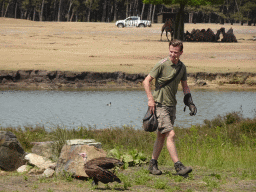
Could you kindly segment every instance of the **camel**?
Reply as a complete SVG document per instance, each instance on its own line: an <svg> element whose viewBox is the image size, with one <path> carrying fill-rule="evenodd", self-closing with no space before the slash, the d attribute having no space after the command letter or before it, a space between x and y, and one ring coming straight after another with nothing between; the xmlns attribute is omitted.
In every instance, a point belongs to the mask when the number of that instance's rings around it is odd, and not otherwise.
<svg viewBox="0 0 256 192"><path fill-rule="evenodd" d="M231 27L227 32L226 34L225 32L225 28L222 27L220 30L221 34L222 32L223 38L220 40L223 42L237 42L237 40L233 32L233 30Z"/></svg>
<svg viewBox="0 0 256 192"><path fill-rule="evenodd" d="M198 41L209 42L214 42L218 41L220 37L219 38L220 34L220 30L219 29L215 35L214 33L209 27L207 30L203 29L201 30L197 29L193 29L190 34L187 30L185 34L184 32L184 37L185 41L195 41L200 42Z"/></svg>
<svg viewBox="0 0 256 192"><path fill-rule="evenodd" d="M191 32L190 34L187 30L185 34L184 32L184 40L187 41L192 41L192 39Z"/></svg>
<svg viewBox="0 0 256 192"><path fill-rule="evenodd" d="M206 30L193 29L191 32L191 40L194 41L200 42L204 40L203 32Z"/></svg>
<svg viewBox="0 0 256 192"><path fill-rule="evenodd" d="M186 33L185 32L184 36L185 41L202 41L203 39L202 32L198 29L193 29L190 34L187 30Z"/></svg>
<svg viewBox="0 0 256 192"><path fill-rule="evenodd" d="M204 38L204 41L207 42L214 42L215 40L215 35L213 31L209 28L205 31L204 32L204 36L203 34Z"/></svg>
<svg viewBox="0 0 256 192"><path fill-rule="evenodd" d="M101 157L97 158L87 161L87 154L85 153L79 153L79 155L83 157L85 163L84 164L84 168L85 172L89 177L93 179L93 181L92 185L98 185L98 183L99 181L105 184L116 181L117 182L121 183L121 180L113 173L107 170L107 169L111 169L117 166L122 166L123 164L122 162L117 159L113 158L105 157Z"/></svg>
<svg viewBox="0 0 256 192"><path fill-rule="evenodd" d="M171 40L173 40L174 30L174 24L172 20L173 19L166 19L166 21L164 25L162 26L161 33L161 42L162 40L162 35L165 30L166 32L166 36L169 42L168 33L168 31L171 35Z"/></svg>
<svg viewBox="0 0 256 192"><path fill-rule="evenodd" d="M217 30L217 33L215 35L215 42L216 42L220 39L220 35L221 31L219 30Z"/></svg>

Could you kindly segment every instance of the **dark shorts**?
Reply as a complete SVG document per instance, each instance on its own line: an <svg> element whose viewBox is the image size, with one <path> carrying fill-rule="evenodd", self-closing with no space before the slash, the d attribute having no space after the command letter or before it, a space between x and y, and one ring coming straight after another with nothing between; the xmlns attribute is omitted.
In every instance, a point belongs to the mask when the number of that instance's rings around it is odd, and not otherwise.
<svg viewBox="0 0 256 192"><path fill-rule="evenodd" d="M163 105L159 103L157 103L156 106L156 112L158 123L158 131L162 134L170 131L173 130L173 126L176 118L176 106L169 106Z"/></svg>

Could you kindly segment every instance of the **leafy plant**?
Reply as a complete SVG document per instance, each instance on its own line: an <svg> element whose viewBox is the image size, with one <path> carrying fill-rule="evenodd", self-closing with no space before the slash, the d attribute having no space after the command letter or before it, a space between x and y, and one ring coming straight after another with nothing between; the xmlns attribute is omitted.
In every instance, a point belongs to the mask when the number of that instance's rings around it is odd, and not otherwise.
<svg viewBox="0 0 256 192"><path fill-rule="evenodd" d="M140 165L147 162L147 158L146 157L142 152L138 152L138 150L136 149L131 150L127 153L122 154L121 149L123 148L113 148L115 149L111 149L109 153L113 156L118 159L121 159L124 164L124 168L128 168L129 166L133 166Z"/></svg>
<svg viewBox="0 0 256 192"><path fill-rule="evenodd" d="M26 175L24 175L24 180L27 181L28 181L28 176Z"/></svg>

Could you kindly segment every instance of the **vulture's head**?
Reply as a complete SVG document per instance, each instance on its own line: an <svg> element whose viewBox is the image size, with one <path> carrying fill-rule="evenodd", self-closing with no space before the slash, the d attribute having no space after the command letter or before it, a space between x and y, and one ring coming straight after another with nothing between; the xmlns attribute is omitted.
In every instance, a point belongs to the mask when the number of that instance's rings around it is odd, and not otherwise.
<svg viewBox="0 0 256 192"><path fill-rule="evenodd" d="M84 162L88 161L87 160L87 154L85 153L77 153L82 157L83 157Z"/></svg>

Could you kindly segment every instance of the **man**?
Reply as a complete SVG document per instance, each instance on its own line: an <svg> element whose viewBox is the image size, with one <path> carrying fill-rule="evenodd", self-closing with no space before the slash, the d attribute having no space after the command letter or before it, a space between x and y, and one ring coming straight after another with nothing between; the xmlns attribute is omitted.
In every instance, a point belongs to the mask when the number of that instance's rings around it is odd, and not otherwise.
<svg viewBox="0 0 256 192"><path fill-rule="evenodd" d="M192 168L186 167L179 161L174 141L174 137L175 135L173 127L176 116L176 95L178 88L179 83L181 82L184 94L184 101L185 105L189 107L190 111L190 115L196 115L197 110L193 102L191 97L190 90L187 84L187 76L186 67L179 59L183 52L183 43L178 40L172 40L169 44L169 57L162 60L155 65L149 74L144 80L143 83L148 99L148 105L152 113L156 112L158 122L157 137L155 142L151 162L150 160L149 170L151 174L158 175L163 174L158 168L157 161L164 143L166 137L167 142L166 142L169 153L174 164L175 169L178 175L185 176L192 171ZM150 83L155 78L155 90L152 96L151 92ZM172 78L172 81L167 82Z"/></svg>

